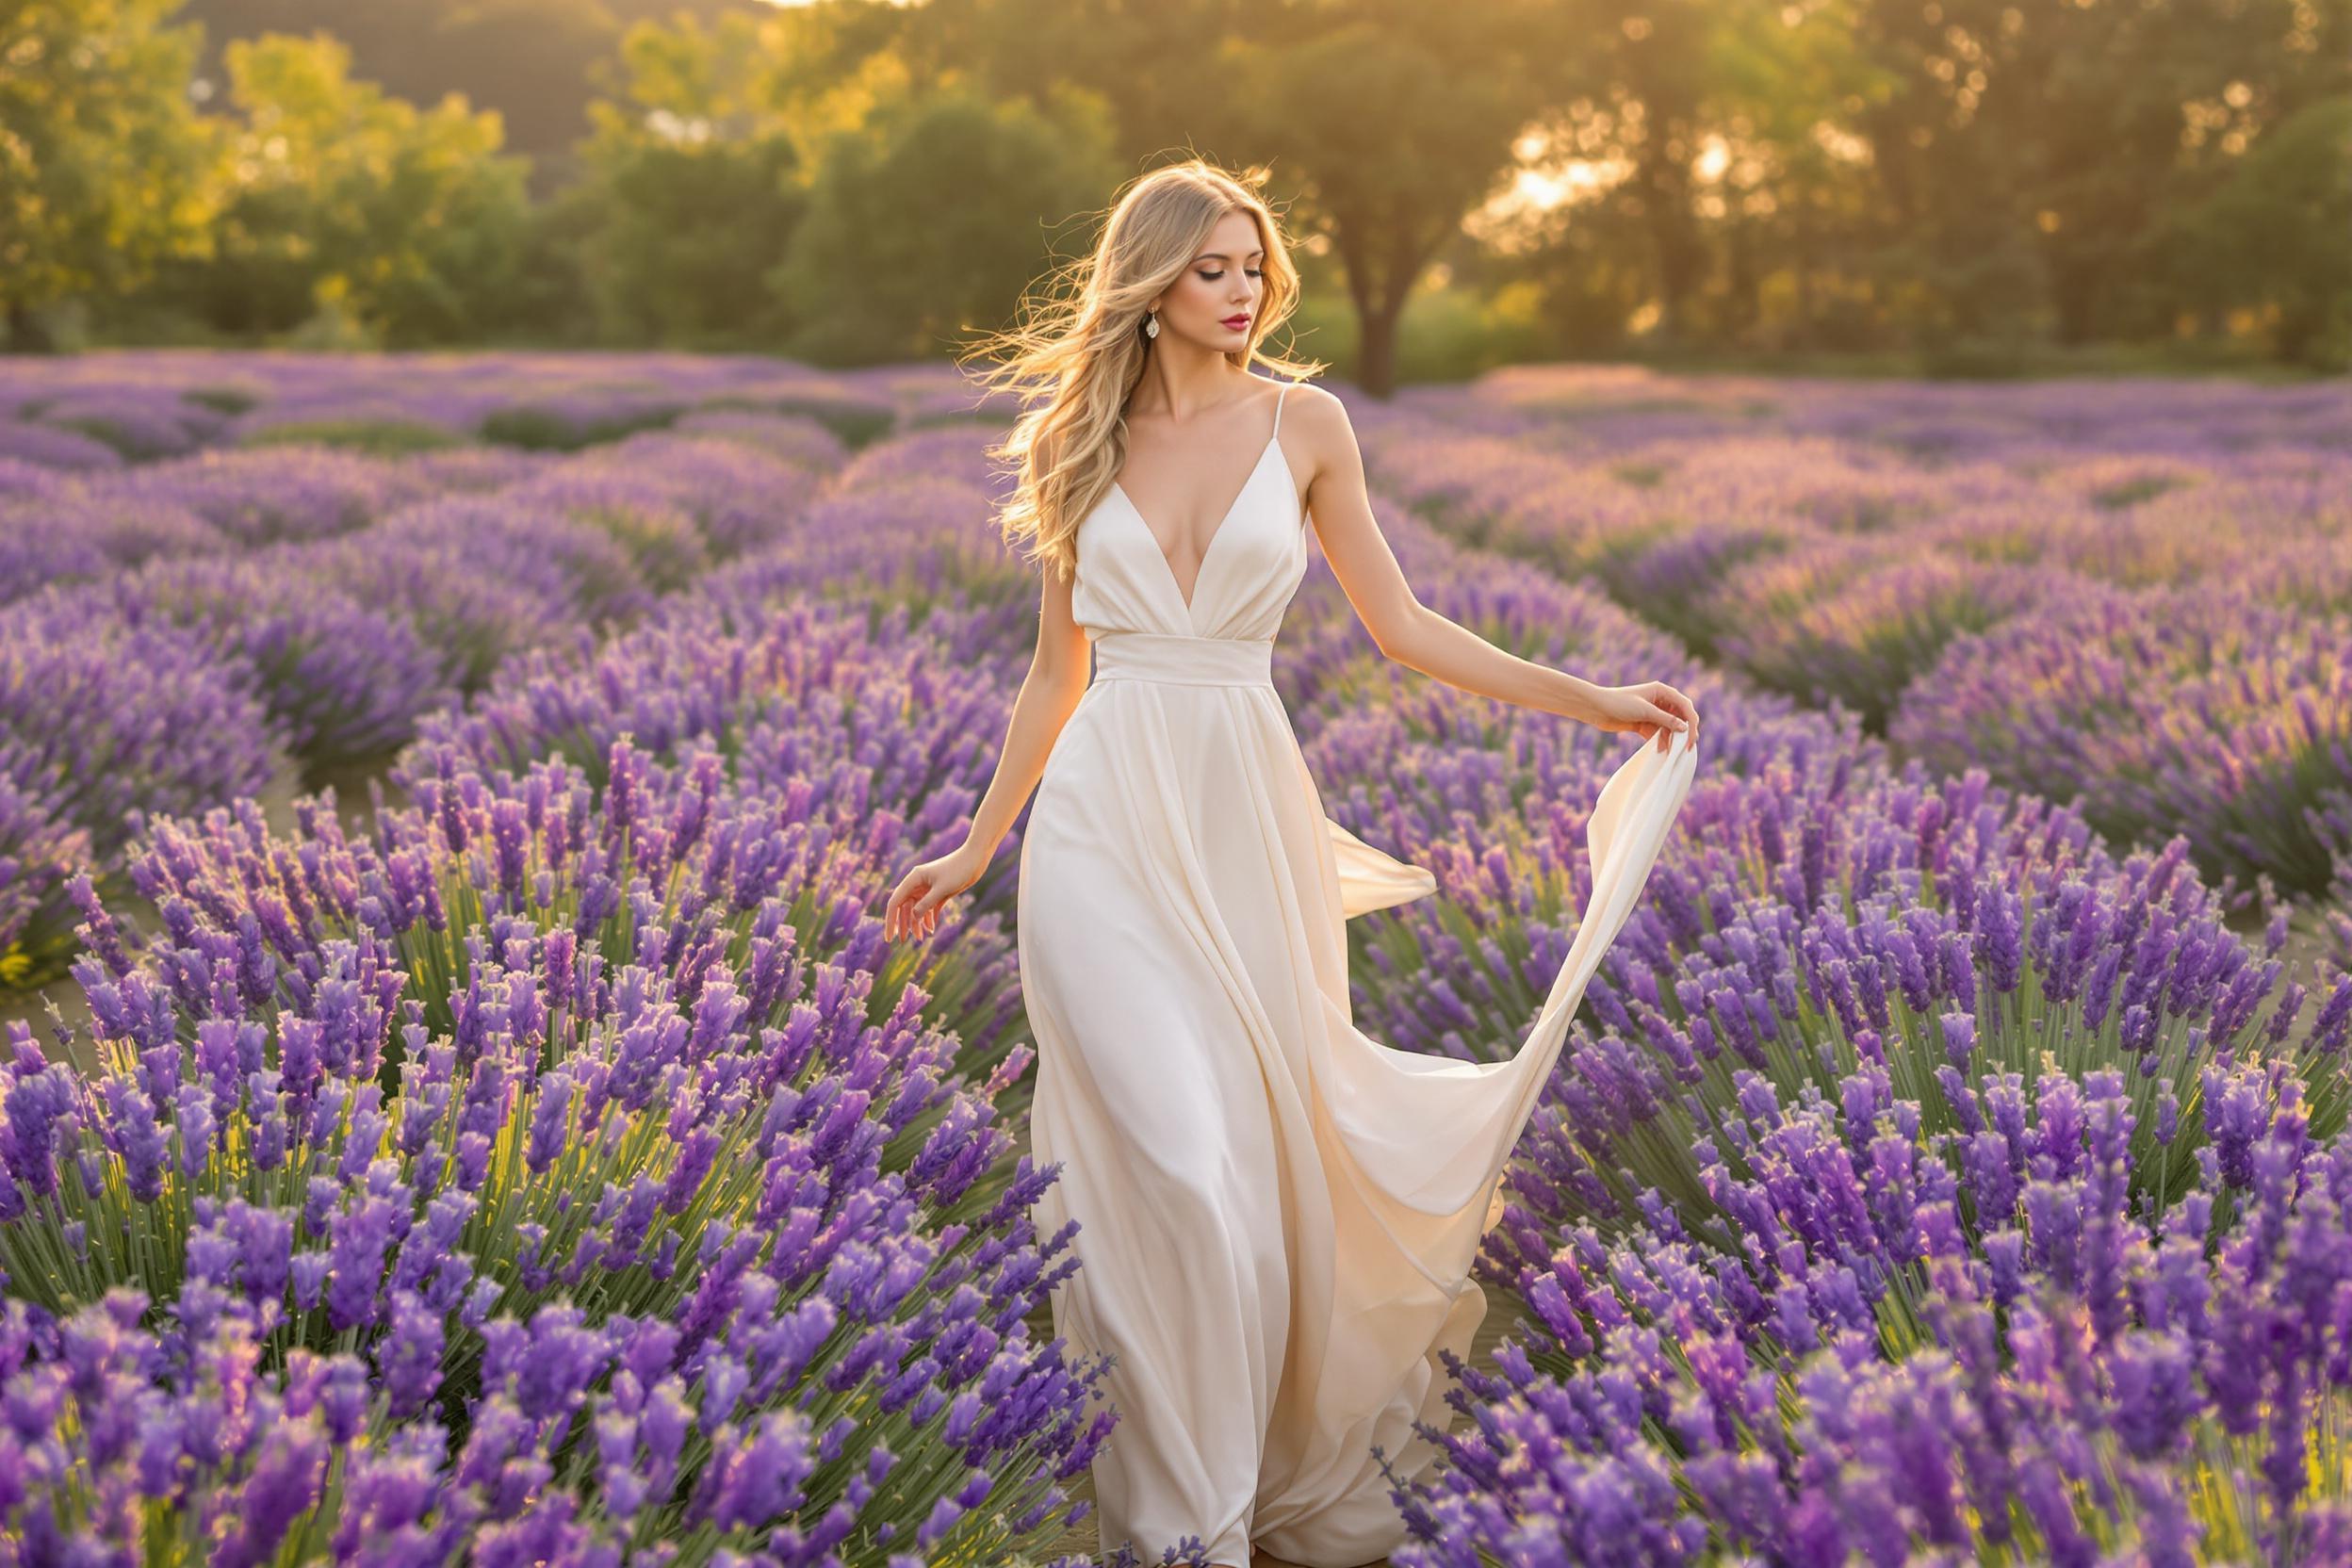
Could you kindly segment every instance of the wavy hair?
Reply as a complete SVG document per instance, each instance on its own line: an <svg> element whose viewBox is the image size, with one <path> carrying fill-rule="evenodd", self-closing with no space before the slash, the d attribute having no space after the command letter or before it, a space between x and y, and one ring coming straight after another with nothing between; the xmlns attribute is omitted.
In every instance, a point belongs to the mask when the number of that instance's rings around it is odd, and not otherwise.
<svg viewBox="0 0 2352 1568"><path fill-rule="evenodd" d="M1246 343L1227 355L1245 371L1255 362L1298 378L1323 370L1323 364L1263 352L1259 346L1296 308L1300 286L1277 218L1258 193L1266 176L1263 167L1233 174L1198 157L1149 171L1120 192L1090 253L1048 275L1044 301L1018 326L993 334L958 360L994 353L1000 363L977 379L992 393L1010 389L1026 406L1004 439L988 449L988 458L1011 469L1017 483L995 515L1008 544L1034 541L1028 559L1050 559L1067 580L1074 571L1076 528L1110 489L1123 465L1126 448L1125 406L1145 368L1149 342L1142 330L1149 302L1178 278L1225 215L1238 209L1253 217L1264 251L1264 291Z"/></svg>

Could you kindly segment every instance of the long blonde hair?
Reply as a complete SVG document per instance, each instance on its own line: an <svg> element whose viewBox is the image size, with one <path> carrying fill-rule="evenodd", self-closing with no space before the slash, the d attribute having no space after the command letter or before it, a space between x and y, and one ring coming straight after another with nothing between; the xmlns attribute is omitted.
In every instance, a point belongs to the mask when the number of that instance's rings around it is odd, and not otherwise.
<svg viewBox="0 0 2352 1568"><path fill-rule="evenodd" d="M991 335L958 360L1001 351L1001 364L978 379L992 391L1012 388L1029 407L987 455L1014 468L1018 483L996 517L1009 545L1034 539L1030 558L1051 560L1067 580L1075 570L1077 527L1116 482L1125 456L1124 408L1145 368L1148 340L1143 331L1147 306L1189 266L1224 215L1238 209L1252 215L1264 248L1262 300L1244 345L1227 355L1243 370L1255 362L1298 378L1322 370L1323 364L1261 352L1259 344L1296 309L1300 285L1277 220L1256 191L1266 176L1262 167L1237 175L1194 157L1148 172L1130 184L1118 199L1090 254L1048 276L1048 297L1031 320Z"/></svg>

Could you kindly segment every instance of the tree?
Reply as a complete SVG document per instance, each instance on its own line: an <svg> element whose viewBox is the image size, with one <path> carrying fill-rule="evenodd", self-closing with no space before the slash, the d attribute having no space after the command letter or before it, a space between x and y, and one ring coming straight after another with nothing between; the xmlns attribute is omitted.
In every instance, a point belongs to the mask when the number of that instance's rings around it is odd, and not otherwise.
<svg viewBox="0 0 2352 1568"><path fill-rule="evenodd" d="M475 112L456 94L425 110L349 76L350 51L324 33L302 39L280 34L233 42L224 53L237 121L232 137L226 198L209 274L189 284L240 328L285 328L321 309L338 311L394 346L480 336L505 315L527 207L525 160L501 155L498 116Z"/></svg>
<svg viewBox="0 0 2352 1568"><path fill-rule="evenodd" d="M207 46L196 64L200 76L220 75L220 49L233 41L325 26L351 48L353 73L413 103L431 103L454 90L479 107L498 111L508 150L531 157L533 198L546 198L576 182L571 147L591 131L592 69L609 60L628 25L643 17L761 12L774 8L758 0L400 0L385 5L321 5L319 0L187 0L187 16L204 24Z"/></svg>
<svg viewBox="0 0 2352 1568"><path fill-rule="evenodd" d="M2272 351L2279 359L2339 371L2352 366L2352 95L2315 102L2263 136L2237 164L2227 183L2201 203L2176 215L2161 251L2186 295L2212 308L2272 308Z"/></svg>
<svg viewBox="0 0 2352 1568"><path fill-rule="evenodd" d="M963 83L884 104L862 126L833 136L821 155L808 215L770 284L787 300L797 326L789 351L816 360L930 356L965 340L970 330L1001 327L1047 259L1048 239L1038 232L1097 209L1119 175L1108 154L1108 113L1101 97L1070 89L1057 90L1043 105L989 99Z"/></svg>
<svg viewBox="0 0 2352 1568"><path fill-rule="evenodd" d="M1358 384L1383 398L1396 387L1397 332L1406 300L1432 259L1513 168L1515 141L1544 101L1540 75L1527 63L1545 50L1541 7L1494 3L1440 14L1386 0L1292 13L1263 42L1228 45L1238 139L1264 158L1278 184L1287 172L1298 192L1286 215L1300 237L1330 246L1361 324Z"/></svg>
<svg viewBox="0 0 2352 1568"><path fill-rule="evenodd" d="M2213 174L2296 106L2344 90L2346 77L2344 0L2092 0L2020 8L2014 0L1858 0L1856 37L1865 57L1904 83L1871 104L1864 116L1887 216L1886 270L1925 281L1970 331L1997 310L2015 316L2045 302L2059 342L2168 331L2173 302L2163 295L2147 246L2217 181ZM2001 257L2031 256L2031 302L2017 268Z"/></svg>
<svg viewBox="0 0 2352 1568"><path fill-rule="evenodd" d="M765 276L783 253L806 206L807 171L777 79L787 22L727 17L710 29L683 15L671 26L641 22L621 41L618 85L589 108L596 131L580 149L585 178L576 199L591 212L580 262L604 340L737 346L777 338L783 315L766 290Z"/></svg>
<svg viewBox="0 0 2352 1568"><path fill-rule="evenodd" d="M39 312L72 296L124 294L145 283L160 258L200 247L209 215L206 172L218 151L212 128L199 121L183 90L201 40L200 29L160 25L178 0L41 0L0 8L0 302L5 302L10 350L48 347Z"/></svg>

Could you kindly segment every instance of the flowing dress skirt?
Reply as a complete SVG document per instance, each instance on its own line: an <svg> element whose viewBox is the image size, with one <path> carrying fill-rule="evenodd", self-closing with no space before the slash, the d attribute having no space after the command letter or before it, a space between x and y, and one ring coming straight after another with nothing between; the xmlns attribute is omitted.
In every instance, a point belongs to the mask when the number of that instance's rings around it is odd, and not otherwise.
<svg viewBox="0 0 2352 1568"><path fill-rule="evenodd" d="M1102 1391L1119 1414L1092 1471L1103 1554L1129 1541L1146 1562L1187 1534L1201 1538L1210 1563L1249 1564L1251 1544L1307 1568L1349 1568L1378 1560L1405 1538L1375 1446L1402 1478L1419 1478L1437 1454L1412 1426L1448 1427L1443 1349L1466 1359L1487 1300L1468 1273L1483 1234L1501 1215L1500 1180L1587 983L1631 908L1690 786L1695 756L1685 736L1642 744L1605 786L1588 827L1594 891L1543 1013L1512 1055L1479 1063L1392 1049L1353 1025L1344 920L1432 891L1431 874L1360 841L1327 817L1275 687L1216 676L1192 684L1172 665L1163 678L1096 679L1062 731L1040 781L1021 851L1017 952L1039 1055L1030 1137L1037 1161L1064 1167L1032 1215L1044 1235L1075 1217L1078 1270L1052 1293L1054 1328L1078 1354L1114 1356Z"/></svg>

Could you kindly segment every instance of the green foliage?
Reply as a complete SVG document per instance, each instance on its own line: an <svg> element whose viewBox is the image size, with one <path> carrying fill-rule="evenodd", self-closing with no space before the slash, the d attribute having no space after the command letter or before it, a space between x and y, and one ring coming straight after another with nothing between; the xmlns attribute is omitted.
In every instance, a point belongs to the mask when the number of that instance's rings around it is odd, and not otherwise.
<svg viewBox="0 0 2352 1568"><path fill-rule="evenodd" d="M589 240L587 282L605 340L727 349L776 338L781 302L769 297L762 280L790 241L807 202L794 178L799 155L789 137L769 134L755 140L673 143L639 137L603 146L594 157L602 220Z"/></svg>
<svg viewBox="0 0 2352 1568"><path fill-rule="evenodd" d="M484 441L536 450L577 450L623 439L638 431L666 428L686 409L681 405L631 410L603 417L583 420L565 411L518 402L491 411L481 421L476 432Z"/></svg>
<svg viewBox="0 0 2352 1568"><path fill-rule="evenodd" d="M1412 383L1465 381L1519 358L1536 325L1537 290L1522 283L1488 292L1441 287L1427 289L1411 302L1399 324L1397 354L1400 379Z"/></svg>
<svg viewBox="0 0 2352 1568"><path fill-rule="evenodd" d="M196 310L243 331L286 332L301 327L320 346L405 346L475 338L500 316L514 287L514 264L527 210L524 160L499 155L500 122L453 97L426 111L350 75L349 47L323 32L305 39L275 34L227 47L231 103L240 115L222 171L223 195L212 256L175 278L174 286Z"/></svg>
<svg viewBox="0 0 2352 1568"><path fill-rule="evenodd" d="M734 350L777 340L783 326L781 307L763 283L801 221L807 202L799 136L773 82L783 37L773 27L730 16L710 30L682 16L674 27L634 26L622 43L619 97L590 106L596 132L581 148L583 177L577 193L581 287L593 304L598 341Z"/></svg>
<svg viewBox="0 0 2352 1568"><path fill-rule="evenodd" d="M938 355L962 344L969 331L1001 328L1015 302L1047 259L1038 231L1097 207L1119 180L1102 101L1076 90L1056 90L1041 107L1023 101L994 102L964 88L890 99L857 129L832 138L818 167L806 220L768 282L777 296L790 302L793 326L786 351L819 362Z"/></svg>
<svg viewBox="0 0 2352 1568"><path fill-rule="evenodd" d="M216 123L197 118L184 89L199 40L195 29L161 25L178 0L47 0L0 8L0 298L18 348L33 334L32 312L76 294L123 292L143 284L160 258L197 245L209 213L204 174L216 142Z"/></svg>
<svg viewBox="0 0 2352 1568"><path fill-rule="evenodd" d="M610 62L628 24L645 16L767 9L762 0L397 0L387 5L321 4L317 0L186 0L182 15L204 25L205 47L197 70L216 82L223 77L225 46L270 32L326 26L351 48L353 74L411 103L431 105L451 91L499 115L508 150L529 155L538 172L556 176L537 188L544 196L564 182L572 145L590 129L588 106L597 89L596 73Z"/></svg>
<svg viewBox="0 0 2352 1568"><path fill-rule="evenodd" d="M1906 374L2023 377L2051 369L2053 353L2143 345L2175 364L2270 359L2307 370L2352 368L2352 8L2340 0L2160 0L2020 8L2011 0L1474 0L1435 26L1404 7L1349 8L1212 24L1147 8L1075 12L1020 0L911 8L721 0L438 0L335 14L335 38L272 35L293 0L188 0L220 40L217 57L169 0L43 0L0 19L0 294L13 344L276 342L332 350L440 342L773 351L832 364L939 355L1014 311L1069 223L1101 212L1122 179L1176 149L1260 172L1312 283L1291 339L1379 393L1406 379L1455 379L1506 361L1602 355L1658 364L1793 354ZM509 141L545 155L535 205Z"/></svg>
<svg viewBox="0 0 2352 1568"><path fill-rule="evenodd" d="M352 418L294 421L255 429L238 444L248 448L280 445L326 446L389 458L472 444L465 437L434 426L400 420Z"/></svg>
<svg viewBox="0 0 2352 1568"><path fill-rule="evenodd" d="M2257 311L2271 306L2266 331L2278 358L2333 371L2352 368L2352 95L2338 95L2310 105L2262 139L2211 196L2175 217L2167 238L2188 292L2213 307Z"/></svg>

